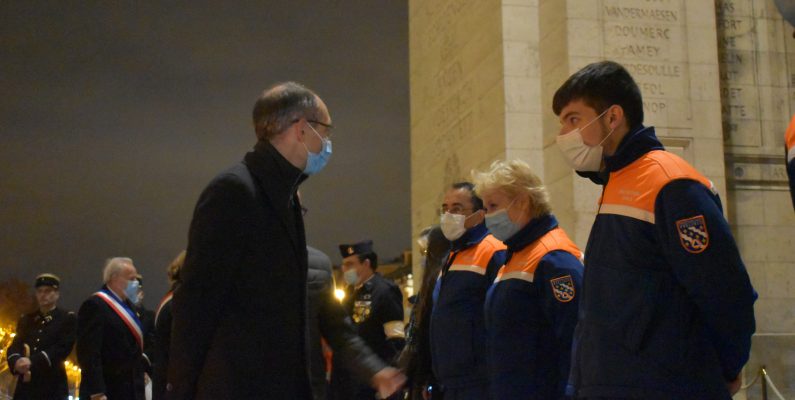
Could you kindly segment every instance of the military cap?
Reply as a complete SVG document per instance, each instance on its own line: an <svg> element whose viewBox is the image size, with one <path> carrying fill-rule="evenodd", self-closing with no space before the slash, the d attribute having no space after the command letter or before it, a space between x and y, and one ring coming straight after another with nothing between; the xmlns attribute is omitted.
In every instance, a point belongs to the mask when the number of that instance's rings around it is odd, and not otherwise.
<svg viewBox="0 0 795 400"><path fill-rule="evenodd" d="M44 273L37 276L35 280L35 287L37 288L41 286L50 286L56 289L58 289L60 285L60 279L56 275L48 273Z"/></svg>
<svg viewBox="0 0 795 400"><path fill-rule="evenodd" d="M365 240L354 244L343 244L339 245L340 253L343 258L348 257L354 255L359 255L371 253L373 252L372 245L373 247L373 240Z"/></svg>

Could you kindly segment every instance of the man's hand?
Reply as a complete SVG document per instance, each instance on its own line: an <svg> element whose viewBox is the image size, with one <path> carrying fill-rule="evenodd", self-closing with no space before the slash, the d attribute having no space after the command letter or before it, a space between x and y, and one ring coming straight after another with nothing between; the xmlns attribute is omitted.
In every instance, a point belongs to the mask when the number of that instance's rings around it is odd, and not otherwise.
<svg viewBox="0 0 795 400"><path fill-rule="evenodd" d="M385 399L392 395L404 385L406 381L406 377L398 370L392 367L386 367L375 374L372 379L372 385L378 392L381 398Z"/></svg>
<svg viewBox="0 0 795 400"><path fill-rule="evenodd" d="M14 370L16 374L23 375L29 372L31 365L31 360L27 357L21 357L16 361L14 366Z"/></svg>
<svg viewBox="0 0 795 400"><path fill-rule="evenodd" d="M740 374L738 374L738 375L733 381L729 382L727 382L727 387L731 396L735 394L740 390L742 381Z"/></svg>
<svg viewBox="0 0 795 400"><path fill-rule="evenodd" d="M103 394L105 393L101 393L97 394L94 394L90 396L90 400L107 400L107 397Z"/></svg>

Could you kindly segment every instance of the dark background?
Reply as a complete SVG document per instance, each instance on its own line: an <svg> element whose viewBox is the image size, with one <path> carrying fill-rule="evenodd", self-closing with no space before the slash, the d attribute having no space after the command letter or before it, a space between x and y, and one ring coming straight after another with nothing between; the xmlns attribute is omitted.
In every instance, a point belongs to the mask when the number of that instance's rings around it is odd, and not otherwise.
<svg viewBox="0 0 795 400"><path fill-rule="evenodd" d="M101 285L101 267L108 256L130 256L144 277L147 307L153 308L167 289L165 267L187 243L187 231L198 194L216 173L241 159L255 142L250 111L261 90L280 80L296 80L315 90L326 101L335 124L334 152L327 168L301 186L307 208L307 241L330 255L339 264L338 243L372 238L382 259L392 259L411 246L410 228L407 9L405 1L291 1L213 2L209 1L135 3L6 1L0 3L0 282L16 279L31 283L39 272L54 272L62 278L61 305L75 311L81 301Z"/></svg>

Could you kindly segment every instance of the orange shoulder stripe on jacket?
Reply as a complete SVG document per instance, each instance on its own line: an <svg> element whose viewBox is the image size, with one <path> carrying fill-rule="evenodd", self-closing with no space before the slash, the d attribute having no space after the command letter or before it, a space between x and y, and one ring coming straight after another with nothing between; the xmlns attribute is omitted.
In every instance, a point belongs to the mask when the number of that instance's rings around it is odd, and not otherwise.
<svg viewBox="0 0 795 400"><path fill-rule="evenodd" d="M644 155L624 169L611 173L599 209L599 214L613 214L626 216L654 224L654 210L655 202L660 190L669 182L680 179L690 179L698 181L708 188L713 189L712 183L686 162L675 154L661 150L655 150Z"/></svg>
<svg viewBox="0 0 795 400"><path fill-rule="evenodd" d="M504 244L489 234L478 244L462 251L456 254L448 271L467 271L485 275L488 264L495 252L507 248Z"/></svg>
<svg viewBox="0 0 795 400"><path fill-rule="evenodd" d="M582 261L583 255L579 248L573 243L563 229L558 227L548 232L536 241L523 249L513 254L507 264L501 268L495 282L511 279L521 279L532 283L534 278L534 273L541 259L549 252L559 250L567 251Z"/></svg>
<svg viewBox="0 0 795 400"><path fill-rule="evenodd" d="M795 156L795 115L794 115L786 131L785 136L785 140L787 151L787 162L792 161Z"/></svg>

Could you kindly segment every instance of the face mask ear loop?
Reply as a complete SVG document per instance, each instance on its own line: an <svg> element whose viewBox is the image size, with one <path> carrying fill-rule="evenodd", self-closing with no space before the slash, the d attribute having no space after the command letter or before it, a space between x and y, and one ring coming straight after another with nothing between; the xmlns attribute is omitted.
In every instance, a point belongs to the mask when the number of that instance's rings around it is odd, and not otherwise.
<svg viewBox="0 0 795 400"><path fill-rule="evenodd" d="M616 128L612 128L608 134L603 139L599 144L600 147L610 136L611 136L615 129ZM609 106L602 114L603 115L609 110ZM600 114L600 116L599 119L601 116Z"/></svg>

